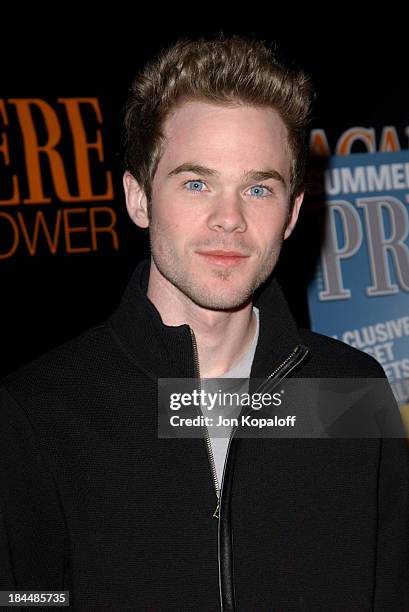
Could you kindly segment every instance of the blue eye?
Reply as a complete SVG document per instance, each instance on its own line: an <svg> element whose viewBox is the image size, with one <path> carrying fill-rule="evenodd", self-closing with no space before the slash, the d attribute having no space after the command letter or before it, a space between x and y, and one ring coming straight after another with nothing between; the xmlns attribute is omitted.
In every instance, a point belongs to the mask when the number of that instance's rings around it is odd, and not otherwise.
<svg viewBox="0 0 409 612"><path fill-rule="evenodd" d="M250 190L254 190L252 195L257 198L262 198L267 197L272 194L271 193L270 189L262 185L258 185L251 187Z"/></svg>
<svg viewBox="0 0 409 612"><path fill-rule="evenodd" d="M188 190L194 192L200 192L203 190L199 188L204 185L203 181L197 180L190 180L185 183L185 186L187 186Z"/></svg>

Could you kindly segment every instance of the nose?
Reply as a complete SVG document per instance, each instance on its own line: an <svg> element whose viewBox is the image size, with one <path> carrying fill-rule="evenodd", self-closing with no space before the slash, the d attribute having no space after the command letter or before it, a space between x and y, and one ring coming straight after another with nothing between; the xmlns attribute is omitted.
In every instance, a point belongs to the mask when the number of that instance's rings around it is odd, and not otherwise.
<svg viewBox="0 0 409 612"><path fill-rule="evenodd" d="M208 227L214 231L235 232L245 232L247 228L247 223L243 211L244 204L236 192L229 194L223 194L217 199L211 212L208 219Z"/></svg>

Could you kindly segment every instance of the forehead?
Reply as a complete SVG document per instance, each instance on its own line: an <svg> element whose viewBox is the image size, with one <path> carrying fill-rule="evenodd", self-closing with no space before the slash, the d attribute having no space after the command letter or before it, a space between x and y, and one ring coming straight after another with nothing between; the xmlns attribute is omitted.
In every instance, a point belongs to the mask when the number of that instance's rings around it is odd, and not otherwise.
<svg viewBox="0 0 409 612"><path fill-rule="evenodd" d="M290 169L290 157L286 127L278 112L271 108L242 105L230 106L218 105L202 101L191 101L183 103L174 109L164 122L163 131L165 142L162 156L157 171L165 171L175 164L193 160L234 174L242 172L250 168L274 165L282 173L288 176Z"/></svg>

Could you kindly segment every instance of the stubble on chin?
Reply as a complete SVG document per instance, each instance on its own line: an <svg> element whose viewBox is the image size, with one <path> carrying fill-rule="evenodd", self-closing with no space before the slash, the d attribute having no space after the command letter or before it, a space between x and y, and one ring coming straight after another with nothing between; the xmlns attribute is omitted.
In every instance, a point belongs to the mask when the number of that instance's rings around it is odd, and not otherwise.
<svg viewBox="0 0 409 612"><path fill-rule="evenodd" d="M215 310L225 310L236 309L247 304L258 287L267 280L275 267L281 248L282 241L274 248L263 262L259 262L256 270L245 279L246 274L239 267L230 269L206 268L205 265L197 271L188 265L188 258L184 259L177 252L172 242L167 239L159 224L152 222L150 229L150 245L152 259L160 275L187 298L200 307ZM220 245L211 244L212 248L220 248ZM195 247L191 246L189 252L194 252ZM253 257L257 257L256 251L252 251Z"/></svg>
<svg viewBox="0 0 409 612"><path fill-rule="evenodd" d="M198 272L189 271L189 269L180 269L172 260L168 252L167 257L158 256L158 252L152 251L152 257L158 271L163 278L190 300L200 307L215 310L229 310L239 308L247 304L256 290L270 275L275 266L278 257L276 253L272 254L268 261L243 283L243 272L239 269L226 270L222 269L204 269Z"/></svg>

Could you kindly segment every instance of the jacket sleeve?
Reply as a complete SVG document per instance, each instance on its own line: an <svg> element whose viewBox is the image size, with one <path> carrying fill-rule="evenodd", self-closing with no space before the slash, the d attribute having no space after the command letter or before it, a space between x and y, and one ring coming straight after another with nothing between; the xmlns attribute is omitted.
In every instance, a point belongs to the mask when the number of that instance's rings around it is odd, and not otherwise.
<svg viewBox="0 0 409 612"><path fill-rule="evenodd" d="M375 612L394 611L408 612L409 608L409 454L407 440L400 438L383 438L381 442L378 487L378 524L375 599Z"/></svg>
<svg viewBox="0 0 409 612"><path fill-rule="evenodd" d="M16 590L15 581L11 564L11 560L5 523L4 514L0 504L0 590Z"/></svg>
<svg viewBox="0 0 409 612"><path fill-rule="evenodd" d="M0 385L0 576L0 590L60 590L64 587L65 551L67 537L64 518L56 485L50 469L47 465L35 432L24 412L6 389Z"/></svg>

